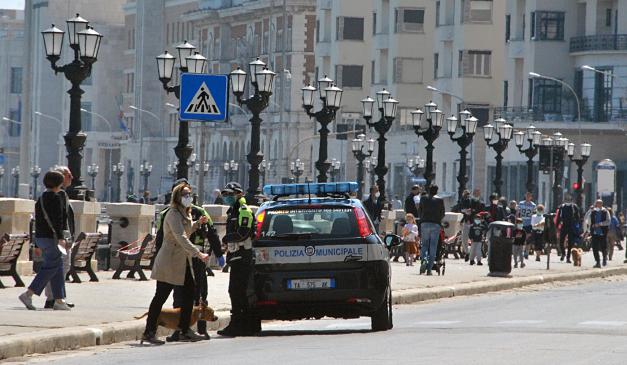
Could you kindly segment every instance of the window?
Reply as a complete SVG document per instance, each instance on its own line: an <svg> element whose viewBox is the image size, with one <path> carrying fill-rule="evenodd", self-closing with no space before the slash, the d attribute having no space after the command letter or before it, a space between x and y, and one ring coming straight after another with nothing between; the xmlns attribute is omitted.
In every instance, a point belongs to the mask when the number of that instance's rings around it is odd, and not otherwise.
<svg viewBox="0 0 627 365"><path fill-rule="evenodd" d="M395 32L423 32L424 20L424 9L400 8L395 10Z"/></svg>
<svg viewBox="0 0 627 365"><path fill-rule="evenodd" d="M595 73L594 88L594 120L598 122L606 122L611 118L612 104L612 100L613 76L611 67L599 67L600 70L606 72L605 74Z"/></svg>
<svg viewBox="0 0 627 365"><path fill-rule="evenodd" d="M435 23L436 27L440 26L440 15L441 3L440 1L436 1L435 16Z"/></svg>
<svg viewBox="0 0 627 365"><path fill-rule="evenodd" d="M10 92L13 94L21 94L22 92L22 67L11 67L10 80Z"/></svg>
<svg viewBox="0 0 627 365"><path fill-rule="evenodd" d="M337 40L364 40L364 19L355 17L337 17Z"/></svg>
<svg viewBox="0 0 627 365"><path fill-rule="evenodd" d="M316 24L315 35L316 43L319 43L320 41L320 21L318 20L316 20ZM265 37L267 33L264 33L264 51L265 49Z"/></svg>
<svg viewBox="0 0 627 365"><path fill-rule="evenodd" d="M376 34L377 20L377 12L373 13L373 19L372 34L374 35Z"/></svg>
<svg viewBox="0 0 627 365"><path fill-rule="evenodd" d="M423 79L423 59L413 58L394 58L394 82L397 83L413 84L422 83Z"/></svg>
<svg viewBox="0 0 627 365"><path fill-rule="evenodd" d="M13 137L17 137L20 136L21 130L21 118L20 114L19 109L17 110L10 110L9 115L9 119L13 120L9 122L7 122L9 125L9 136ZM17 123L14 122L19 122Z"/></svg>
<svg viewBox="0 0 627 365"><path fill-rule="evenodd" d="M126 76L126 93L133 93L134 91L134 73L127 73Z"/></svg>
<svg viewBox="0 0 627 365"><path fill-rule="evenodd" d="M82 127L83 131L91 131L92 129L92 113L91 115L92 107L92 103L90 102L82 102L81 105L81 109L85 109L87 111L81 111L81 117Z"/></svg>
<svg viewBox="0 0 627 365"><path fill-rule="evenodd" d="M339 87L347 87L362 88L363 82L363 65L336 65L335 74L335 78L337 82Z"/></svg>
<svg viewBox="0 0 627 365"><path fill-rule="evenodd" d="M375 84L375 70L376 64L374 60L372 60L371 63L371 80L370 80L372 84Z"/></svg>
<svg viewBox="0 0 627 365"><path fill-rule="evenodd" d="M462 23L472 23L477 22L482 23L491 22L492 20L493 0L462 0Z"/></svg>
<svg viewBox="0 0 627 365"><path fill-rule="evenodd" d="M535 79L533 82L533 106L539 108L542 113L561 113L562 85L556 81L543 79Z"/></svg>
<svg viewBox="0 0 627 365"><path fill-rule="evenodd" d="M507 14L506 16L505 23L505 41L507 42L510 40L511 36L511 15Z"/></svg>
<svg viewBox="0 0 627 365"><path fill-rule="evenodd" d="M471 50L467 51L459 51L459 76L478 76L485 77L491 75L491 51L486 51Z"/></svg>
<svg viewBox="0 0 627 365"><path fill-rule="evenodd" d="M507 107L508 103L508 91L509 87L508 80L505 80L503 83L503 106L506 107Z"/></svg>
<svg viewBox="0 0 627 365"><path fill-rule="evenodd" d="M438 78L438 74L439 60L439 55L440 54L436 53L434 55L434 73L433 78L436 79Z"/></svg>
<svg viewBox="0 0 627 365"><path fill-rule="evenodd" d="M606 27L610 27L612 24L612 10L613 9L610 8L606 9L605 24Z"/></svg>
<svg viewBox="0 0 627 365"><path fill-rule="evenodd" d="M538 11L533 13L532 14L531 35L533 40L557 40L561 41L564 40L564 12L556 12Z"/></svg>
<svg viewBox="0 0 627 365"><path fill-rule="evenodd" d="M448 192L447 185L447 177L446 179L447 171L447 164L448 163L444 162L442 164L442 191L446 192L447 190Z"/></svg>

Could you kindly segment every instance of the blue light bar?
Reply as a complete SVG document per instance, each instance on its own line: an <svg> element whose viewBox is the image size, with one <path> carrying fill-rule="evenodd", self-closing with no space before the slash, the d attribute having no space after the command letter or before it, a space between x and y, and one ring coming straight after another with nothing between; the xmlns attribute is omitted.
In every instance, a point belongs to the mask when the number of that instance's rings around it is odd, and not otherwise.
<svg viewBox="0 0 627 365"><path fill-rule="evenodd" d="M311 183L287 184L265 185L262 192L267 196L274 196L279 195L283 196L292 195L306 195L310 194L314 195L323 194L331 194L356 193L358 190L358 184L355 182L339 182L335 183Z"/></svg>

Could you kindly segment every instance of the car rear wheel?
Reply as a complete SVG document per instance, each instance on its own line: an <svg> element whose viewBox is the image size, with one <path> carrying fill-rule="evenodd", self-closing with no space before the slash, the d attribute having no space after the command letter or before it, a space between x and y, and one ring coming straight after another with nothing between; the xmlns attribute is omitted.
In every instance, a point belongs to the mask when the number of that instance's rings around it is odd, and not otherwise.
<svg viewBox="0 0 627 365"><path fill-rule="evenodd" d="M386 298L381 305L371 317L371 327L372 331L384 331L389 330L393 328L393 322L392 299L391 289L392 288L388 287L388 293L386 296Z"/></svg>

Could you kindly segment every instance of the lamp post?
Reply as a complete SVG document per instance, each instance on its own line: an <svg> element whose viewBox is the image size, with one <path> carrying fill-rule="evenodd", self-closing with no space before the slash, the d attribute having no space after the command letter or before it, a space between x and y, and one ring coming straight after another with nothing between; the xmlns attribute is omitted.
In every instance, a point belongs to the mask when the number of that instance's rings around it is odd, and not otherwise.
<svg viewBox="0 0 627 365"><path fill-rule="evenodd" d="M417 157L411 157L406 160L406 164L409 169L415 177L417 177L422 173L424 172L425 164L425 160L419 156L415 156Z"/></svg>
<svg viewBox="0 0 627 365"><path fill-rule="evenodd" d="M226 184L233 180L233 175L237 172L239 167L239 163L238 163L233 160L229 161L231 162L226 162L224 163L225 177L226 179L225 184Z"/></svg>
<svg viewBox="0 0 627 365"><path fill-rule="evenodd" d="M73 176L71 186L66 190L70 198L82 200L90 197L91 193L87 193L87 189L83 184L81 173L82 152L87 135L82 131L81 118L81 97L84 91L80 87L82 82L91 75L92 66L96 61L103 36L89 26L89 22L76 14L76 17L67 20L69 45L74 54L73 62L58 67L57 63L61 57L62 44L65 32L53 26L42 32L46 57L50 62L55 74L62 72L72 86L68 92L70 96L70 111L69 130L64 137L67 153L68 166Z"/></svg>
<svg viewBox="0 0 627 365"><path fill-rule="evenodd" d="M549 173L551 174L555 173L554 178L552 183L551 196L550 200L552 205L550 210L553 211L557 208L561 199L560 198L562 187L561 183L563 179L564 153L567 150L569 142L567 138L563 138L561 132L555 132L552 137L545 137L541 140L544 147L549 149L550 156Z"/></svg>
<svg viewBox="0 0 627 365"><path fill-rule="evenodd" d="M36 165L31 168L30 173L30 174L33 179L33 199L36 200L37 198L37 193L38 179L41 173L41 168Z"/></svg>
<svg viewBox="0 0 627 365"><path fill-rule="evenodd" d="M533 193L535 190L535 186L533 179L534 170L533 168L534 164L533 160L537 154L541 141L542 136L541 132L537 131L535 127L531 125L524 131L518 131L514 133L514 141L519 151L527 157L527 170L526 191ZM527 147L523 148L526 139L527 143Z"/></svg>
<svg viewBox="0 0 627 365"><path fill-rule="evenodd" d="M230 73L230 79L233 93L236 97L239 104L247 107L252 114L250 121L251 125L251 149L246 158L250 165L249 174L249 186L245 197L250 205L256 203L256 195L258 191L260 181L259 166L263 158L260 148L261 124L262 120L260 114L269 104L269 98L272 92L275 73L266 68L266 64L257 58L256 60L249 63L250 80L255 92L246 99L242 98L246 84L247 74L238 67L238 68Z"/></svg>
<svg viewBox="0 0 627 365"><path fill-rule="evenodd" d="M320 137L318 160L316 161L315 166L319 173L317 177L318 182L327 182L327 172L331 166L328 160L328 134L329 132L328 125L335 119L337 111L341 105L341 100L343 91L333 84L333 80L329 78L326 75L317 81L318 85L317 89L310 85L301 88L303 107L309 117L315 118L321 126L319 131ZM318 91L318 95L322 105L321 109L316 112L312 112L316 91Z"/></svg>
<svg viewBox="0 0 627 365"><path fill-rule="evenodd" d="M140 174L144 179L144 185L143 190L144 192L148 190L148 183L149 177L152 171L153 165L149 164L145 159L142 164L141 163L139 167L140 169Z"/></svg>
<svg viewBox="0 0 627 365"><path fill-rule="evenodd" d="M18 197L19 188L19 184L20 168L21 167L17 166L13 168L12 167L11 174L14 179L14 197Z"/></svg>
<svg viewBox="0 0 627 365"><path fill-rule="evenodd" d="M198 196L199 202L198 200L198 205L202 205L204 201L205 190L204 189L204 182L209 170L209 163L205 161L198 161L194 166L194 170L197 176L198 180Z"/></svg>
<svg viewBox="0 0 627 365"><path fill-rule="evenodd" d="M177 173L176 163L171 163L167 165L167 172L170 177L174 180L176 179Z"/></svg>
<svg viewBox="0 0 627 365"><path fill-rule="evenodd" d="M193 149L189 144L189 121L179 120L178 142L174 149L176 155L178 159L177 166L177 178L188 178L188 166L187 161L191 154ZM189 42L185 41L176 47L180 59L179 70L180 73L203 73L206 67L207 59L198 53L194 53L196 47L192 45ZM167 50L164 53L156 57L157 61L159 79L162 83L164 90L168 93L174 93L175 97L180 100L180 85L172 86L169 85L173 74L176 57L172 56ZM142 140L140 132L140 147Z"/></svg>
<svg viewBox="0 0 627 365"><path fill-rule="evenodd" d="M447 118L447 131L452 141L456 142L460 148L459 156L460 160L459 170L457 178L458 184L458 202L461 198L464 190L466 190L466 185L468 181L467 170L467 148L472 142L477 129L478 121L468 110L464 110L458 114L460 116L459 120L454 116Z"/></svg>
<svg viewBox="0 0 627 365"><path fill-rule="evenodd" d="M576 163L577 167L577 185L575 190L576 198L576 204L583 210L583 167L587 161L590 155L591 151L591 145L587 143L584 143L579 146L580 154L579 158L575 158L575 144L570 142L567 146L567 152L568 156L571 161Z"/></svg>
<svg viewBox="0 0 627 365"><path fill-rule="evenodd" d="M4 166L0 165L0 196L3 195L3 179L5 172Z"/></svg>
<svg viewBox="0 0 627 365"><path fill-rule="evenodd" d="M492 148L496 153L495 161L496 160L495 178L493 182L495 188L495 192L500 198L501 194L501 188L503 183L502 178L502 161L503 159L502 154L507 148L508 144L512 137L513 128L504 118L498 118L494 120L495 126L489 124L484 127L484 138L488 147ZM496 140L492 142L494 136Z"/></svg>
<svg viewBox="0 0 627 365"><path fill-rule="evenodd" d="M271 168L272 167L272 163L271 161L267 161L264 159L263 159L259 167L260 172L262 180L262 186L265 186L266 182L266 177L268 172Z"/></svg>
<svg viewBox="0 0 627 365"><path fill-rule="evenodd" d="M290 163L290 170L292 174L295 178L295 182L298 183L299 181L299 177L303 175L305 167L303 162L299 159L296 159L296 160Z"/></svg>
<svg viewBox="0 0 627 365"><path fill-rule="evenodd" d="M118 163L113 165L112 167L113 173L116 177L117 178L116 191L116 200L121 203L121 184L122 176L124 175L125 165L119 162Z"/></svg>
<svg viewBox="0 0 627 365"><path fill-rule="evenodd" d="M94 163L93 163L89 165L88 164L87 169L88 174L91 178L92 188L93 191L95 191L95 183L96 177L99 171L99 166Z"/></svg>
<svg viewBox="0 0 627 365"><path fill-rule="evenodd" d="M386 141L385 134L389 131L396 116L398 106L399 102L393 98L387 90L384 89L376 93L376 101L380 116L379 120L375 122L371 122L373 115L373 109L375 101L371 98L367 97L361 101L363 109L363 116L367 124L370 128L374 127L375 131L379 134L378 140L378 156L377 165L375 169L377 176L377 183L380 193L380 200L385 202L385 176L388 171L386 164L385 147Z"/></svg>
<svg viewBox="0 0 627 365"><path fill-rule="evenodd" d="M371 138L366 141L364 134L359 134L352 142L352 151L354 156L358 163L357 173L358 189L357 195L358 199L362 199L363 194L364 180L364 161L366 158L371 156L374 150L374 145L375 141ZM364 152L365 142L367 142L366 152Z"/></svg>
<svg viewBox="0 0 627 365"><path fill-rule="evenodd" d="M375 183L375 173L376 165L375 161L377 160L377 156L373 155L372 156L364 160L364 167L366 171L369 175L369 180L371 188Z"/></svg>
<svg viewBox="0 0 627 365"><path fill-rule="evenodd" d="M331 162L330 169L331 181L333 182L337 182L337 178L340 172L341 168L341 163L338 159L333 158Z"/></svg>
<svg viewBox="0 0 627 365"><path fill-rule="evenodd" d="M443 125L444 116L443 112L438 109L436 104L431 101L424 105L424 111L418 108L411 112L412 118L412 125L417 136L422 136L427 143L426 150L426 163L424 175L427 187L430 185L435 177L433 169L433 152L434 148L433 144L439 136L439 133ZM426 113L426 118L423 118Z"/></svg>

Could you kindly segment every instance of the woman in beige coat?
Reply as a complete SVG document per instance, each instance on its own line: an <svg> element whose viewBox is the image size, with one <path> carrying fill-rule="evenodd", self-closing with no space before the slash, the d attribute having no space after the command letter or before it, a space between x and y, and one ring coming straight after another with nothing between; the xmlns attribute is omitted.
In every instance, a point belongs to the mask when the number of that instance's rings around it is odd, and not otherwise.
<svg viewBox="0 0 627 365"><path fill-rule="evenodd" d="M189 239L190 235L201 225L206 223L206 217L202 217L196 223L192 222L191 214L192 194L191 187L185 183L181 183L173 189L170 208L164 219L163 228L164 237L163 244L156 257L150 278L157 280L156 291L149 308L145 331L141 340L154 344L164 344L156 337L157 321L163 305L175 286L183 286L184 300L181 310L179 325L180 334L179 341L195 341L203 339L189 328L191 313L193 308L194 288L194 281L191 261L193 257L197 257L207 263L208 255L200 252Z"/></svg>

